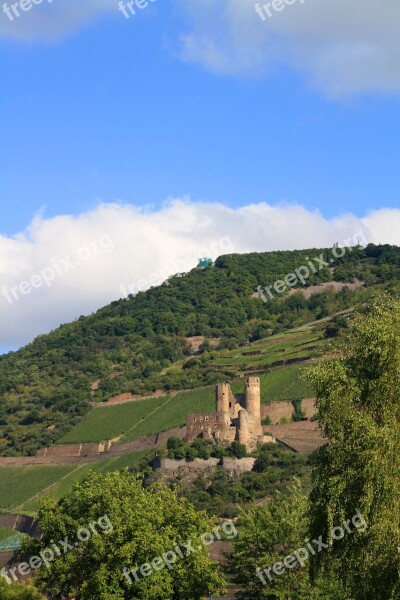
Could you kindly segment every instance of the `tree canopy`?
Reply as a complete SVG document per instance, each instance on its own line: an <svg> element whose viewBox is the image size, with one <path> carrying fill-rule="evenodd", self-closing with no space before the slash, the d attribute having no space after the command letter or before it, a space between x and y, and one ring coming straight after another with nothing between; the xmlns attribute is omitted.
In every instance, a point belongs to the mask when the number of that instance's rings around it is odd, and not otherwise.
<svg viewBox="0 0 400 600"><path fill-rule="evenodd" d="M333 359L321 362L312 368L310 378L317 391L317 403L322 429L329 443L318 452L314 471L311 498L311 534L332 537L329 551L320 554L313 559L314 573L318 573L329 564L334 567L335 574L343 580L354 600L388 600L400 597L400 354L400 302L389 298L373 305L367 315L354 324L351 336L339 355ZM360 531L335 541L330 534L333 527L359 512L368 524L366 531Z"/></svg>
<svg viewBox="0 0 400 600"><path fill-rule="evenodd" d="M38 515L43 535L42 540L32 540L22 549L23 556L40 556L40 552L53 552L54 558L37 570L36 582L40 589L50 591L57 600L64 595L82 600L127 600L131 599L148 600L198 600L224 590L224 581L219 572L219 566L210 557L208 546L212 535L217 540L216 523L202 511L198 512L186 499L177 497L175 492L162 485L154 485L144 488L140 480L126 470L102 476L92 473L57 502L51 499L46 499ZM57 553L54 544L59 545L61 552Z"/></svg>
<svg viewBox="0 0 400 600"><path fill-rule="evenodd" d="M308 523L308 499L299 482L295 480L289 490L289 494L277 493L274 498L263 506L256 507L241 516L239 526L240 535L234 542L234 550L230 567L237 585L245 586L245 591L239 596L245 600L349 600L340 588L340 584L332 579L321 577L313 583L309 575L308 549L306 544Z"/></svg>
<svg viewBox="0 0 400 600"><path fill-rule="evenodd" d="M2 578L0 576L0 600L45 600L44 596L35 589L29 585L20 584L14 583L10 585Z"/></svg>

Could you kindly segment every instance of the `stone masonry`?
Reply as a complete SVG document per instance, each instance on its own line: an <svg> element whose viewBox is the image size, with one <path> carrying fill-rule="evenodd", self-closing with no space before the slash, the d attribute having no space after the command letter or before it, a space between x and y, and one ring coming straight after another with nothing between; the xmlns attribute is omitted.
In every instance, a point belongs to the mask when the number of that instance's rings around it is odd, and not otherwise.
<svg viewBox="0 0 400 600"><path fill-rule="evenodd" d="M270 436L264 436L261 423L260 377L249 376L244 379L244 395L234 395L229 383L216 384L216 413L196 413L188 415L186 431L186 441L190 442L199 437L206 439L214 439L217 443L226 444L237 440L246 446L248 451L254 450L259 444L274 441Z"/></svg>

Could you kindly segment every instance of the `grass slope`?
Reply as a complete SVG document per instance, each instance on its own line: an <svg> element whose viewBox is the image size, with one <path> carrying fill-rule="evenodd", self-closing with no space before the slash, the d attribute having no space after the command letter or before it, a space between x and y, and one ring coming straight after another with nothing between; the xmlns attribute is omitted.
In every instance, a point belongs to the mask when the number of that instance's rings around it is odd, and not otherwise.
<svg viewBox="0 0 400 600"><path fill-rule="evenodd" d="M145 435L149 435L184 425L188 414L194 412L211 412L215 410L215 385L205 389L197 390L172 396L168 396L102 408L95 408L73 429L61 439L59 443L75 443L103 441L121 436L121 441L133 440ZM277 369L261 376L261 400L265 405L272 402L306 398L312 395L312 391L302 378L303 367L294 365L289 367ZM232 387L235 393L243 392L243 381L234 381Z"/></svg>
<svg viewBox="0 0 400 600"><path fill-rule="evenodd" d="M213 409L215 393L213 387L205 390L196 390L192 392L175 396L170 395L157 398L102 408L95 408L73 429L61 439L59 443L70 443L93 442L109 439L124 435L124 441L159 432L185 423L187 413Z"/></svg>
<svg viewBox="0 0 400 600"><path fill-rule="evenodd" d="M35 514L40 506L40 501L47 496L53 496L57 499L71 489L75 482L81 480L92 470L98 473L105 473L136 465L144 458L151 456L152 450L148 450L141 452L128 454L122 457L101 461L97 463L70 467L33 467L0 469L0 510L12 512L16 511L22 514ZM7 476L8 485L4 485Z"/></svg>
<svg viewBox="0 0 400 600"><path fill-rule="evenodd" d="M10 468L0 468L0 509L4 511L12 510L25 502L35 494L43 490L74 469L73 466L59 466L55 467L32 467Z"/></svg>

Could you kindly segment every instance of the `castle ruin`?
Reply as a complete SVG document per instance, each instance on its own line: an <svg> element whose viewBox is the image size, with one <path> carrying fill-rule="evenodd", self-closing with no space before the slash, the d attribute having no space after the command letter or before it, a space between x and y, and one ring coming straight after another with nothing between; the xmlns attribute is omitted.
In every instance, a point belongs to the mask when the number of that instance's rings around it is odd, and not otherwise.
<svg viewBox="0 0 400 600"><path fill-rule="evenodd" d="M195 413L188 415L186 430L186 441L191 442L198 437L206 439L212 439L221 444L231 443L236 440L245 445L248 451L252 451L260 444L272 441L270 436L264 436L261 423L260 377L249 376L244 379L244 394L234 395L229 383L216 384L216 412L210 413Z"/></svg>

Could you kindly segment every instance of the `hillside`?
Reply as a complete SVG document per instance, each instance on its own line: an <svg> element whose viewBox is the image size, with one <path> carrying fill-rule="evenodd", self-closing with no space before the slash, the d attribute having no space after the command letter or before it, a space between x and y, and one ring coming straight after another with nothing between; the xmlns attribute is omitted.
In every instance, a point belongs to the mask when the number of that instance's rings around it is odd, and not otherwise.
<svg viewBox="0 0 400 600"><path fill-rule="evenodd" d="M57 441L76 425L89 410L91 401L104 401L117 394L126 392L141 394L159 389L164 391L195 388L233 377L249 367L249 360L243 361L244 354L235 352L251 341L255 342L352 307L361 307L384 289L398 288L400 279L400 251L399 247L370 245L366 248L354 248L339 259L332 259L332 249L318 249L225 256L218 258L213 267L203 270L195 269L185 275L176 275L160 286L126 299L116 301L93 314L61 327L47 335L40 336L25 348L0 358L0 454L32 454L39 448ZM255 294L256 288L272 285L314 257L323 255L327 265L308 277L305 287L330 282L345 283L362 282L361 286L353 290L346 286L336 293L331 290L305 298L301 292L287 295L277 295L266 303ZM273 352L265 353L260 342L261 353L251 356L252 366L262 372L274 362ZM199 355L192 357L193 351L187 339L193 336L217 339L218 349L213 351L206 340ZM301 348L295 348L292 357L301 356ZM314 344L310 338L305 346Z"/></svg>

